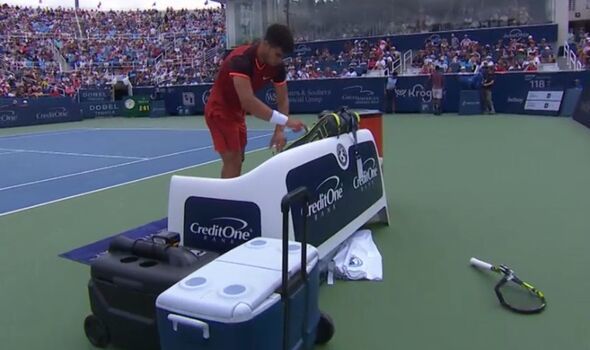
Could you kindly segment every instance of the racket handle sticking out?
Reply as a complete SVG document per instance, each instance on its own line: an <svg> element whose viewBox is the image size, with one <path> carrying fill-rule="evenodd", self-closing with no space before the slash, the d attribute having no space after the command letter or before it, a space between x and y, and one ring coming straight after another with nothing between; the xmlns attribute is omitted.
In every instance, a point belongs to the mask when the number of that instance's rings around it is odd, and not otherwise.
<svg viewBox="0 0 590 350"><path fill-rule="evenodd" d="M470 260L470 264L475 267L480 269L487 270L492 270L493 267L494 266L486 262L480 260L476 258L472 257Z"/></svg>

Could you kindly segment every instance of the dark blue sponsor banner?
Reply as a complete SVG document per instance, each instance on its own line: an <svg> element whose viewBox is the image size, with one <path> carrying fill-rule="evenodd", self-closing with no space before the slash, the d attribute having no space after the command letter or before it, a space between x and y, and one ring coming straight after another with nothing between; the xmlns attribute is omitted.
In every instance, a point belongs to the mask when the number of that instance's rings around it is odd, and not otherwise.
<svg viewBox="0 0 590 350"><path fill-rule="evenodd" d="M0 128L9 127L33 125L65 122L78 121L82 120L79 105L75 103L69 98L44 98L42 99L31 99L21 103L0 106Z"/></svg>
<svg viewBox="0 0 590 350"><path fill-rule="evenodd" d="M148 96L153 97L157 89L154 87L134 87L133 90L133 95L136 96Z"/></svg>
<svg viewBox="0 0 590 350"><path fill-rule="evenodd" d="M491 28L429 33L408 34L388 36L381 36L369 38L360 38L359 40L365 39L372 43L378 39L390 39L399 51L414 50L423 48L427 40L438 42L445 38L451 43L451 33L462 40L464 35L468 35L470 39L485 44L496 44L501 38L505 42L515 39L522 41L527 40L528 36L533 36L537 42L544 38L549 42L557 42L558 24L543 24L529 26L509 27ZM321 50L326 48L333 54L339 54L343 49L346 42L351 42L357 39L344 39L342 40L320 41L296 44L294 52L294 55L299 55L308 56L314 54L317 49Z"/></svg>
<svg viewBox="0 0 590 350"><path fill-rule="evenodd" d="M293 113L317 113L327 109L334 109L344 106L357 109L382 109L384 104L386 78L355 78L353 79L326 79L312 80L290 81L288 84L290 111ZM276 93L273 86L269 84L270 85L260 91L256 94L261 100L274 108L276 107Z"/></svg>
<svg viewBox="0 0 590 350"><path fill-rule="evenodd" d="M579 88L572 88L566 90L562 107L560 114L562 116L568 117L572 117L574 113L580 99L582 95L583 89Z"/></svg>
<svg viewBox="0 0 590 350"><path fill-rule="evenodd" d="M374 109L381 109L384 102L384 96L385 78L359 78L355 79L328 79L301 81L290 81L288 85L290 109L291 113L317 113L326 109L333 109L342 106L347 106L351 108ZM160 89L160 93L164 98L167 115L192 115L203 114L205 106L209 97L212 85L208 84L201 85L166 87ZM276 94L274 86L270 84L256 93L261 100L275 108L276 104Z"/></svg>
<svg viewBox="0 0 590 350"><path fill-rule="evenodd" d="M543 91L562 91L572 87L575 79L579 79L584 84L590 83L590 71L578 72L536 73L507 73L495 75L495 83L492 92L496 112L512 114L524 114L526 104L530 92ZM398 80L396 91L396 113L414 113L428 111L432 103L432 91L428 76L400 76ZM445 83L443 105L444 112L455 113L459 111L461 100L460 93L472 84L468 82L473 79L473 75L449 74L445 76Z"/></svg>
<svg viewBox="0 0 590 350"><path fill-rule="evenodd" d="M399 77L397 83L395 91L396 95L396 113L411 113L416 112L423 113L431 111L432 99L432 90L427 76L412 76L410 77ZM443 99L445 102L451 99L448 95L453 93L452 89L449 86L450 83L448 77L445 77L445 95ZM446 105L442 108L447 112L448 108Z"/></svg>
<svg viewBox="0 0 590 350"><path fill-rule="evenodd" d="M85 119L89 118L104 117L122 116L124 106L122 101L113 101L111 102L89 102L80 104L82 116Z"/></svg>
<svg viewBox="0 0 590 350"><path fill-rule="evenodd" d="M573 116L573 119L586 126L590 128L590 88L584 88Z"/></svg>
<svg viewBox="0 0 590 350"><path fill-rule="evenodd" d="M161 100L152 100L151 103L150 114L148 115L152 118L158 118L168 116L166 108L165 101Z"/></svg>
<svg viewBox="0 0 590 350"><path fill-rule="evenodd" d="M204 85L182 86L177 86L160 88L160 92L162 95L165 102L166 110L169 115L194 115L203 114L212 84L205 84Z"/></svg>
<svg viewBox="0 0 590 350"><path fill-rule="evenodd" d="M460 99L459 114L462 115L469 115L480 114L482 113L481 102L481 95L480 91L476 90L463 90L460 95L461 101Z"/></svg>
<svg viewBox="0 0 590 350"><path fill-rule="evenodd" d="M261 216L260 209L256 203L231 200L197 197L190 197L185 201L184 234L183 242L185 246L214 251L222 253L230 250L254 238L261 236Z"/></svg>
<svg viewBox="0 0 590 350"><path fill-rule="evenodd" d="M292 211L296 240L301 241L302 225L302 213L306 213L308 217L308 231L309 243L315 246L319 246L334 234L346 226L351 221L342 218L356 218L374 203L382 197L382 176L377 153L373 142L365 142L358 145L361 157L362 170L359 177L358 163L354 154L354 145L347 152L342 145L338 158L332 154L326 155L293 169L287 174L286 183L289 192L301 186L307 187L311 194L311 198L308 208L301 209L301 205L293 204Z"/></svg>
<svg viewBox="0 0 590 350"><path fill-rule="evenodd" d="M383 109L386 79L379 77L375 78L328 79L288 81L290 109L291 113L315 113L344 106L359 109ZM493 90L493 98L497 113L523 114L529 91L556 90L564 90L571 87L575 79L579 79L584 83L590 83L590 72L524 73L512 73L496 74L496 83ZM211 84L189 86L175 86L158 88L158 94L164 102L167 115L202 115L211 89ZM396 90L396 112L401 113L430 113L432 109L432 91L428 76L399 76ZM471 89L479 91L476 85L476 77L472 74L445 74L445 88L443 106L445 112L457 113L461 104L461 91ZM256 93L257 97L274 108L276 107L276 93L273 86L270 84Z"/></svg>
<svg viewBox="0 0 590 350"><path fill-rule="evenodd" d="M383 110L385 101L385 77L375 78L350 78L291 81L288 84L290 108L291 113L317 113L345 106L355 109L372 109ZM559 111L556 106L557 101L547 101L541 106L539 101L528 98L532 93L546 91L561 92L572 88L576 79L584 86L590 85L590 71L577 72L528 73L524 72L496 74L493 90L493 99L496 111L500 113L519 114L527 113L557 115ZM45 97L43 98L11 98L0 99L0 127L7 127L73 121L81 120L82 114L86 118L121 115L124 110L120 102L95 102L77 103L66 97ZM167 115L202 115L210 93L212 84L191 86L175 86L159 88L149 88L159 99L151 98L152 108L152 118ZM432 91L428 76L399 76L396 91L396 113L430 113L432 109ZM458 113L462 104L461 91L468 90L480 91L476 86L474 74L446 74L443 101L443 110L447 113ZM268 85L256 93L260 100L276 108L276 93L272 85ZM544 113L545 103L549 110Z"/></svg>
<svg viewBox="0 0 590 350"><path fill-rule="evenodd" d="M112 90L107 88L97 88L87 89L83 88L78 91L78 101L82 103L89 102L106 102L112 100Z"/></svg>

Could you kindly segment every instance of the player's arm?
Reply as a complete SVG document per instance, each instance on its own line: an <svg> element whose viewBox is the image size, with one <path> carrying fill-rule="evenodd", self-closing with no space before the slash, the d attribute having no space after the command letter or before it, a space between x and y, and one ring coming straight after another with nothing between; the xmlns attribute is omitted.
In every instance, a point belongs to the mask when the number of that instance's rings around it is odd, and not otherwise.
<svg viewBox="0 0 590 350"><path fill-rule="evenodd" d="M252 69L253 64L248 57L240 55L234 57L229 61L230 69L229 74L232 79L234 87L239 99L240 104L243 110L258 118L268 121L272 118L273 110L257 98L254 93L251 84Z"/></svg>
<svg viewBox="0 0 590 350"><path fill-rule="evenodd" d="M250 78L252 71L252 63L245 56L235 56L230 63L231 67L229 75L232 77L234 87L239 99L240 104L243 110L258 118L265 120L282 127L286 126L298 132L304 125L299 121L290 119L286 114L276 110L273 110L256 97L252 88ZM284 81L286 77L286 72L285 77L277 76L277 79L280 78Z"/></svg>
<svg viewBox="0 0 590 350"><path fill-rule="evenodd" d="M273 110L255 96L248 76L233 75L233 80L234 86L238 96L241 105L244 110L254 116L282 127L286 126L297 132L305 126L301 121L292 119L283 113L276 110Z"/></svg>
<svg viewBox="0 0 590 350"><path fill-rule="evenodd" d="M271 120L274 111L259 99L257 98L252 89L249 77L237 75L233 75L233 81L235 89L238 95L239 100L242 107L245 111L256 117L267 121Z"/></svg>

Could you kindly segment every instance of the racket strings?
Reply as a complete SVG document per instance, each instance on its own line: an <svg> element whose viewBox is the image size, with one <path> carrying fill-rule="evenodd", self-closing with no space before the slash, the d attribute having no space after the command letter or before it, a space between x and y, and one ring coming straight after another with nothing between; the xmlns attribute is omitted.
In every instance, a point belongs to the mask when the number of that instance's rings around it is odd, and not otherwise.
<svg viewBox="0 0 590 350"><path fill-rule="evenodd" d="M496 293L501 303L506 307L517 312L526 314L537 313L543 310L546 306L546 302L543 293L538 290L531 285L518 279L507 276L501 280L496 287Z"/></svg>

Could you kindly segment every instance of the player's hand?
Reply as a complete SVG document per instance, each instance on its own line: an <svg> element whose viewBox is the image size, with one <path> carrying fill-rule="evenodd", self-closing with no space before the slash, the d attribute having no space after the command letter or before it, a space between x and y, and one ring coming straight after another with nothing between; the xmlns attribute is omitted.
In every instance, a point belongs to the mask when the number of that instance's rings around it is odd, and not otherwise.
<svg viewBox="0 0 590 350"><path fill-rule="evenodd" d="M271 139L270 144L270 148L275 148L277 152L282 152L282 151L286 144L286 138L283 131L278 129L276 129Z"/></svg>
<svg viewBox="0 0 590 350"><path fill-rule="evenodd" d="M286 124L286 126L296 132L298 132L306 128L306 126L301 120L293 119L289 118Z"/></svg>

